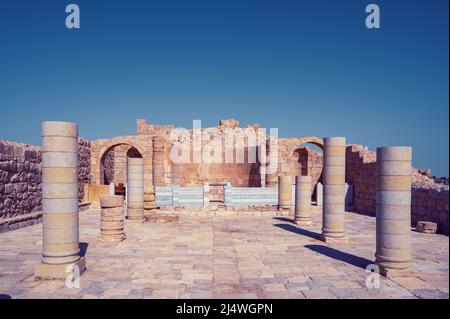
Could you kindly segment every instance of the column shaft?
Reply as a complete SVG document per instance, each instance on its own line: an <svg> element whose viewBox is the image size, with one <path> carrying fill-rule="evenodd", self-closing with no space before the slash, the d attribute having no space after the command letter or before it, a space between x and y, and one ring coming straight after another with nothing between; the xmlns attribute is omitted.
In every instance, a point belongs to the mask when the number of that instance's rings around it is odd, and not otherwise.
<svg viewBox="0 0 450 319"><path fill-rule="evenodd" d="M153 173L153 178L154 186L166 186L165 180L164 159L164 140L158 136L153 137L153 167L152 165Z"/></svg>
<svg viewBox="0 0 450 319"><path fill-rule="evenodd" d="M402 270L411 268L412 264L410 235L411 231L411 171L412 149L409 147L383 147L377 149L376 178L376 261L385 275L388 269L397 270Z"/></svg>
<svg viewBox="0 0 450 319"><path fill-rule="evenodd" d="M294 223L299 224L310 224L312 219L311 216L311 188L312 180L311 176L296 176L295 201L295 214Z"/></svg>
<svg viewBox="0 0 450 319"><path fill-rule="evenodd" d="M80 259L79 239L78 202L78 132L76 124L63 122L43 122L42 127L42 196L43 218L43 263L55 265L74 263Z"/></svg>
<svg viewBox="0 0 450 319"><path fill-rule="evenodd" d="M288 210L292 209L292 180L291 176L278 176L278 208L281 210Z"/></svg>
<svg viewBox="0 0 450 319"><path fill-rule="evenodd" d="M345 238L345 224L344 220L345 214L345 163L346 141L345 137L329 137L324 139L324 155L323 178L323 215L322 238L326 240L332 238Z"/></svg>
<svg viewBox="0 0 450 319"><path fill-rule="evenodd" d="M143 221L144 215L144 160L141 158L127 158L127 205L128 219L130 220Z"/></svg>

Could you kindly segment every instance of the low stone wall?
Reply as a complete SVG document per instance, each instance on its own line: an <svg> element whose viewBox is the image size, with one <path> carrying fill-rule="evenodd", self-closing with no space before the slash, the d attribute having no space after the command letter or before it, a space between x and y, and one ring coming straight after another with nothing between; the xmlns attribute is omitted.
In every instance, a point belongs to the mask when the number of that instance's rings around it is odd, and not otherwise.
<svg viewBox="0 0 450 319"><path fill-rule="evenodd" d="M359 145L348 145L346 151L346 183L353 186L353 203L355 211L375 216L376 210L376 181L375 177L376 171L376 152L370 151L365 146Z"/></svg>
<svg viewBox="0 0 450 319"><path fill-rule="evenodd" d="M449 235L449 189L448 185L436 183L429 177L422 175L418 172L414 172L412 188L412 221L414 225L419 221L431 221L437 223L438 227L438 232L444 234Z"/></svg>
<svg viewBox="0 0 450 319"><path fill-rule="evenodd" d="M419 169L413 169L412 188L412 201L411 205L412 219L413 227L419 221L430 221L438 224L438 233L449 235L449 209L448 205L449 201L449 189L448 185L437 183L431 178L420 173ZM358 212L375 216L376 212L376 192L375 185L376 181L375 177L376 171L376 153L361 145L348 145L346 155L346 182L353 186L354 200L354 210Z"/></svg>
<svg viewBox="0 0 450 319"><path fill-rule="evenodd" d="M39 148L30 145L0 140L0 232L30 225L41 221L41 214L36 212L41 211L41 156Z"/></svg>
<svg viewBox="0 0 450 319"><path fill-rule="evenodd" d="M42 215L41 196L42 198L41 183L42 179L41 172L41 154L40 147L10 141L0 140L0 232L20 228L41 222ZM79 193L80 203L84 195L83 184L89 183L90 179L90 142L84 139L80 138L78 143L79 159L78 175L79 175Z"/></svg>
<svg viewBox="0 0 450 319"><path fill-rule="evenodd" d="M277 206L266 205L262 206L242 206L238 207L223 205L216 205L212 204L212 205L207 206L200 209L192 209L191 207L181 206L169 207L165 207L160 210L152 211L158 214L174 214L188 216L201 216L208 217L221 216L219 217L250 216L258 217L267 216L292 216L294 215L292 210L288 211L279 211Z"/></svg>

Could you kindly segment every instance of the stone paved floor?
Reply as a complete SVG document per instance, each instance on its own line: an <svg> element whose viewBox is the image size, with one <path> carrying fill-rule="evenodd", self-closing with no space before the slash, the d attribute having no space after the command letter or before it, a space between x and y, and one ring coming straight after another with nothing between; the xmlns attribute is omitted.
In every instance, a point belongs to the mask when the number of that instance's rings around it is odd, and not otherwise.
<svg viewBox="0 0 450 319"><path fill-rule="evenodd" d="M0 293L15 298L449 298L449 238L441 235L429 235L413 232L413 252L416 271L412 276L390 280L382 277L380 289L366 289L365 284L367 274L365 268L373 259L375 244L375 218L350 213L346 214L350 243L326 245L317 239L320 232L320 212L314 212L314 225L307 229L298 228L285 217L200 217L182 216L180 223L164 224L126 224L127 240L117 244L100 243L96 240L99 230L99 211L81 212L80 225L80 241L88 244L86 252L87 271L82 275L80 289L66 288L63 281L34 281L33 266L40 261L41 242L41 224L0 234Z"/></svg>

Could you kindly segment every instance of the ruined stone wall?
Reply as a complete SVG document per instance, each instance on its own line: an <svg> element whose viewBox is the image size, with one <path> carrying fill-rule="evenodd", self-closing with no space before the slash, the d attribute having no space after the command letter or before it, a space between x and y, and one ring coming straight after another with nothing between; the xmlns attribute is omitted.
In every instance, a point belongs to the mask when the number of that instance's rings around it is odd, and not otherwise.
<svg viewBox="0 0 450 319"><path fill-rule="evenodd" d="M114 176L113 180L115 184L116 185L117 185L121 184L126 185L127 181L127 153L130 148L130 146L126 145L120 145L114 148Z"/></svg>
<svg viewBox="0 0 450 319"><path fill-rule="evenodd" d="M239 128L239 122L232 120L222 120L218 127L210 128L203 128L201 131L202 154L209 142L221 140L221 144L219 162L209 162L194 163L193 147L193 130L185 131L186 135L175 138L171 137L171 132L175 127L166 125L162 126L146 124L144 120L137 120L137 131L138 135L148 135L153 141L153 171L154 181L156 186L167 186L171 185L182 186L187 186L202 185L207 182L229 182L234 186L244 186L261 187L261 175L259 163L249 160L248 155L248 142L246 138L244 141L244 161L241 163L236 163L236 152L232 150L232 163L226 161L227 146L230 143L225 136L225 129L235 129L235 134L241 132L246 128ZM179 145L185 138L191 141L186 143L189 147L188 156L189 160L184 162L171 161L171 153L174 145ZM254 154L258 150L254 148L251 150ZM254 125L247 127L255 129ZM235 139L231 143L236 143Z"/></svg>
<svg viewBox="0 0 450 319"><path fill-rule="evenodd" d="M376 181L375 177L376 171L376 152L367 150L367 147L360 145L348 145L346 151L346 183L347 183L353 186L354 206L355 211L361 212L375 216L376 204Z"/></svg>
<svg viewBox="0 0 450 319"><path fill-rule="evenodd" d="M438 232L448 235L449 233L449 186L441 183L436 183L433 179L423 175L416 171L413 172L412 194L412 221L414 224L418 221L432 221L438 223Z"/></svg>
<svg viewBox="0 0 450 319"><path fill-rule="evenodd" d="M40 149L34 146L18 143L0 140L0 231L4 231L30 225L39 222L41 218L41 187L41 158Z"/></svg>
<svg viewBox="0 0 450 319"><path fill-rule="evenodd" d="M313 192L317 183L322 180L323 156L322 152L319 152L307 147L299 147L298 139L294 138L284 138L279 140L279 161L278 174L292 176L294 181L295 176L302 175L307 175L312 177L311 191Z"/></svg>
<svg viewBox="0 0 450 319"><path fill-rule="evenodd" d="M354 200L354 205L355 211L368 214L375 216L376 210L376 180L375 176L376 172L376 152L370 151L365 147L361 145L348 145L346 155L346 182L353 186ZM421 174L418 169L413 169L412 188L412 199L411 208L413 225L420 220L438 223L438 232L449 235L449 226L448 222L449 210L448 206L449 198L449 189L447 185L436 183L433 179Z"/></svg>
<svg viewBox="0 0 450 319"><path fill-rule="evenodd" d="M220 126L218 131L216 128L206 129L202 130L202 146L214 140L221 140L219 163L206 163L208 162L197 163L180 163L175 163L170 160L170 152L166 153L167 160L170 164L170 173L168 177L171 183L178 186L201 185L207 182L228 182L235 186L261 187L261 177L260 166L257 155L258 149L255 147L248 147L248 140L244 138L243 157L243 162L237 162L237 157L236 150L227 149L227 141L225 140L224 133L225 126ZM232 155L231 163L227 162L226 157L226 153ZM193 146L191 142L190 147L190 158L193 159ZM249 149L251 153L256 155L254 159L249 158ZM236 134L241 130L236 128Z"/></svg>
<svg viewBox="0 0 450 319"><path fill-rule="evenodd" d="M147 124L146 120L137 120L137 136L149 136L153 141L153 173L155 186L188 186L201 185L207 182L228 182L237 187L259 187L263 186L276 187L266 181L265 166L260 164L258 159L254 162L248 158L249 151L254 154L261 150L250 144L248 139L244 139L244 163L236 163L236 151L233 152L233 163L226 162L226 146L231 144L226 138L226 129L232 129L237 134L247 129L257 130L258 124L248 125L243 128L239 128L239 122L233 119L221 120L217 127L205 128L201 129L202 147L201 153L210 142L219 139L222 145L220 163L193 163L193 143L189 144L191 163L179 163L171 161L171 151L174 143L171 139L171 132L175 127L168 125L157 125ZM299 175L311 175L313 179L313 189L321 177L322 169L322 153L305 147L305 153L301 155L294 152L304 143L313 143L321 148L323 140L313 137L311 138L278 138L279 150L279 162L278 171L272 175L282 174L294 176ZM185 139L193 139L193 130L187 130L185 135L174 142L178 143ZM230 142L236 144L236 139Z"/></svg>
<svg viewBox="0 0 450 319"><path fill-rule="evenodd" d="M103 175L104 184L108 185L112 182L114 181L115 169L115 154L114 149L110 149L105 155L103 161L103 170L102 172L104 176Z"/></svg>
<svg viewBox="0 0 450 319"><path fill-rule="evenodd" d="M27 226L41 221L42 213L41 199L42 195L41 186L42 179L41 166L41 156L40 147L36 146L8 141L0 140L0 231L5 231ZM83 198L84 194L83 184L90 182L90 142L84 139L80 138L78 142L79 162L78 172L79 178L79 195L80 203Z"/></svg>
<svg viewBox="0 0 450 319"><path fill-rule="evenodd" d="M84 197L84 189L83 184L90 184L91 174L91 161L90 148L91 146L89 141L80 137L78 140L78 170L79 192L79 197L80 203Z"/></svg>

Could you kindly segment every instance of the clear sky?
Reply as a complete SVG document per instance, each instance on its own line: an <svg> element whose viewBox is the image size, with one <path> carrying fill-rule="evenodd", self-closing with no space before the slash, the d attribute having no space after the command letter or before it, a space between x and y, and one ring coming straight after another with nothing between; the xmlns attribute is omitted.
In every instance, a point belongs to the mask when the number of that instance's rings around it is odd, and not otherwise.
<svg viewBox="0 0 450 319"><path fill-rule="evenodd" d="M204 126L215 126L220 118L236 118L243 124L259 122L263 128L278 127L280 136L346 136L349 143L366 144L372 149L378 146L409 145L414 146L414 166L421 168L430 167L435 175L448 175L449 157L449 86L448 0L387 1L358 0L301 1L227 0L101 1L97 0L43 1L1 1L0 10L0 138L40 145L40 122L46 120L67 120L79 123L80 135L90 139L104 138L135 133L135 119L146 118L152 123L167 124L190 128L194 119L201 119ZM79 4L81 12L81 29L70 30L65 27L65 6L70 3ZM366 29L365 24L365 6L372 2L381 7L381 29Z"/></svg>

